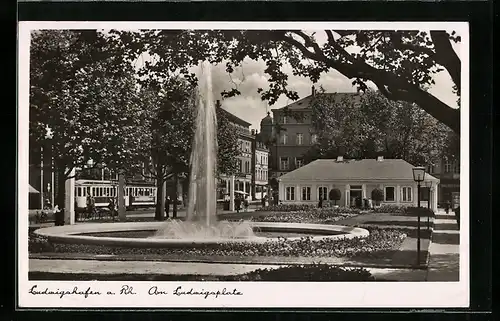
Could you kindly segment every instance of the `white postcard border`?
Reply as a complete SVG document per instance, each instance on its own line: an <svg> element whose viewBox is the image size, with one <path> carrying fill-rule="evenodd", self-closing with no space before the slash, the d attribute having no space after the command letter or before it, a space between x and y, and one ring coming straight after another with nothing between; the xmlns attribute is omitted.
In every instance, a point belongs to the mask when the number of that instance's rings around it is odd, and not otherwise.
<svg viewBox="0 0 500 321"><path fill-rule="evenodd" d="M467 307L469 303L469 100L469 37L468 24L464 22L37 22L19 22L18 107L18 294L18 305L22 308L55 308L68 307L75 308L92 307L139 308L143 307L184 308L278 307L289 308L309 307L314 308L382 308L394 307L409 308L427 307L432 308L455 307ZM462 66L461 111L461 185L460 282L340 282L336 283L320 282L291 283L287 282L108 282L28 281L29 264L28 255L28 210L29 100L29 43L31 30L44 29L181 29L301 29L318 30L326 28L336 29L404 29L408 30L453 29L459 31L462 38L460 49ZM42 288L47 287L69 290L76 286L84 290L89 287L95 291L100 291L103 295L75 296L67 295L60 299L45 295L32 295L27 292L34 285ZM217 291L237 289L243 295L223 295L218 297L188 296L175 296L171 294L178 286L187 289ZM117 293L124 284L132 285L137 295L107 295L108 291ZM169 295L148 296L148 290L153 286L169 291Z"/></svg>

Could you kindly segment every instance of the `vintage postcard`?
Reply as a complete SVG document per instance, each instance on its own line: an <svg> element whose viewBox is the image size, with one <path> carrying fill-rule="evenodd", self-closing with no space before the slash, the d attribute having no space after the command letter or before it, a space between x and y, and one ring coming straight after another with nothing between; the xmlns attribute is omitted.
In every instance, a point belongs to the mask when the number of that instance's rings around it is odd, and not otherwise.
<svg viewBox="0 0 500 321"><path fill-rule="evenodd" d="M467 22L28 22L19 22L18 115L18 304L20 308L135 308L150 307L173 308L275 308L427 308L468 307L469 299L469 38Z"/></svg>

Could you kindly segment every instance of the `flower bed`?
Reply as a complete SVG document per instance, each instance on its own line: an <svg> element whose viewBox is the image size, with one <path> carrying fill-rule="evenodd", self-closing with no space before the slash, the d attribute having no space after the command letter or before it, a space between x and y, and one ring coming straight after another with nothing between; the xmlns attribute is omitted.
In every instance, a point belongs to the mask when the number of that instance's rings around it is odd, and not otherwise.
<svg viewBox="0 0 500 321"><path fill-rule="evenodd" d="M30 231L28 235L28 249L29 253L37 253L50 252L54 251L54 246L48 241L46 237L40 236L35 234Z"/></svg>
<svg viewBox="0 0 500 321"><path fill-rule="evenodd" d="M365 281L374 281L375 279L370 272L362 268L345 268L333 266L325 264L313 264L309 265L292 265L275 269L260 269L241 275L225 278L229 281L288 281L292 282L297 281Z"/></svg>
<svg viewBox="0 0 500 321"><path fill-rule="evenodd" d="M310 237L306 237L296 240L281 238L263 243L251 243L247 242L235 243L222 243L215 247L201 244L197 247L187 248L130 248L66 244L54 244L54 252L65 253L84 253L114 255L148 255L152 254L163 255L224 256L246 257L261 256L292 257L376 257L382 253L398 249L407 234L395 229L382 229L372 228L369 236L365 238L343 239L338 240L326 239L318 241L312 241Z"/></svg>
<svg viewBox="0 0 500 321"><path fill-rule="evenodd" d="M417 216L417 211L420 211L421 216L424 217L430 216L434 216L434 212L431 209L423 207L402 206L388 205L384 205L370 210L370 212L374 213L395 214L405 216Z"/></svg>
<svg viewBox="0 0 500 321"><path fill-rule="evenodd" d="M327 224L352 217L360 214L360 209L340 208L332 208L310 208L306 210L302 210L275 212L271 214L253 217L252 220L262 222L279 222L302 223L308 223Z"/></svg>

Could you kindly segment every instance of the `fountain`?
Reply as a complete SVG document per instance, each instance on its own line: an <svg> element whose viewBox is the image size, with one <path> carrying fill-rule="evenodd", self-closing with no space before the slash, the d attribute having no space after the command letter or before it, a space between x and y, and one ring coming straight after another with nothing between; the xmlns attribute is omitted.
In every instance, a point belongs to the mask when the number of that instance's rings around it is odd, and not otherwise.
<svg viewBox="0 0 500 321"><path fill-rule="evenodd" d="M312 241L319 241L326 238L331 239L365 237L370 233L364 229L345 226L278 222L255 222L243 221L237 222L217 221L216 210L216 158L217 154L216 125L216 111L212 93L212 85L211 66L207 61L200 65L201 75L198 90L198 106L196 120L196 126L190 162L191 171L187 215L187 221L170 220L166 222L130 222L122 223L78 224L37 229L35 233L47 237L51 242L58 243L86 244L112 246L133 247L192 247L210 245L217 245L223 242L252 242L261 243L278 240L279 236L285 236L290 240L299 239L304 235L312 236ZM265 237L260 233L269 233Z"/></svg>
<svg viewBox="0 0 500 321"><path fill-rule="evenodd" d="M216 109L213 97L211 66L207 61L200 65L200 83L198 87L198 105L195 123L195 130L190 162L189 192L187 214L187 218L185 222L170 220L166 222L153 237L157 238L176 239L239 238L248 238L254 236L252 228L248 222L217 222L216 211L216 190L217 128Z"/></svg>

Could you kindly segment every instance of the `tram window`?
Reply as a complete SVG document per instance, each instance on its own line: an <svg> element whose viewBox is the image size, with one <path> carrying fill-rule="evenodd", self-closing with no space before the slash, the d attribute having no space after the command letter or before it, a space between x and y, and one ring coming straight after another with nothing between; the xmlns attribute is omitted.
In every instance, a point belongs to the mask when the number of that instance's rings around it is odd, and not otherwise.
<svg viewBox="0 0 500 321"><path fill-rule="evenodd" d="M82 196L84 196L85 198L86 194L86 188L85 187L81 187Z"/></svg>
<svg viewBox="0 0 500 321"><path fill-rule="evenodd" d="M149 196L149 189L145 189L145 196Z"/></svg>

